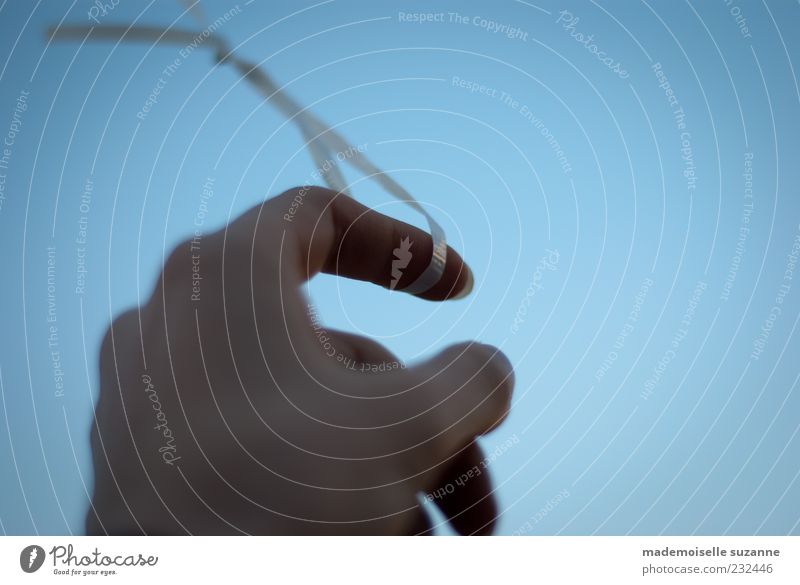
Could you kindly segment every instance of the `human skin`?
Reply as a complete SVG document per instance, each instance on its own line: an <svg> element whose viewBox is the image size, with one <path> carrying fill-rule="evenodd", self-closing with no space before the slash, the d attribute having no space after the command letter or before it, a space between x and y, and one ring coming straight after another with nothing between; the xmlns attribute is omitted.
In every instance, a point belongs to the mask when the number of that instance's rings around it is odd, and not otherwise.
<svg viewBox="0 0 800 585"><path fill-rule="evenodd" d="M426 268L433 248L429 234L371 210L344 195L316 187L290 190L255 207L218 232L205 235L193 252L188 241L169 254L152 295L146 303L115 318L104 338L100 355L100 392L91 433L95 484L86 530L90 534L427 534L431 523L419 503L423 495L434 493L477 466L481 471L435 502L458 533L490 534L496 519L496 506L482 451L474 439L496 428L508 413L513 382L512 365L496 348L478 343L456 344L413 366L381 372L355 370L327 355L314 332L302 286L319 271L390 287L393 251L406 236L413 242L413 256L395 289L402 290ZM456 252L448 248L446 268L437 286L416 296L433 302L465 297L472 289L473 275ZM371 339L326 329L336 349L358 363L400 362L399 358ZM304 201L290 222L283 217L297 195ZM202 277L193 301L193 262Z"/></svg>

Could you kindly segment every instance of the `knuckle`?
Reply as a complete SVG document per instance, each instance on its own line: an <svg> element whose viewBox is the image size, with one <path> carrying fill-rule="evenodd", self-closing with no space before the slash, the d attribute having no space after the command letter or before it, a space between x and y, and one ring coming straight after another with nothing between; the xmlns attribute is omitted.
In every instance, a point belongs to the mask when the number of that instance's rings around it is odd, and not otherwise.
<svg viewBox="0 0 800 585"><path fill-rule="evenodd" d="M161 279L166 297L180 299L191 299L194 287L199 287L199 283L216 280L220 276L222 263L222 237L221 232L214 232L206 235L198 236L183 241L173 248L164 261ZM236 237L229 237L226 243L227 253L238 259L244 258L243 244Z"/></svg>
<svg viewBox="0 0 800 585"><path fill-rule="evenodd" d="M167 256L162 271L165 283L175 283L190 267L190 241L186 240L177 245Z"/></svg>
<svg viewBox="0 0 800 585"><path fill-rule="evenodd" d="M480 383L488 395L488 405L496 419L497 425L506 417L509 412L515 379L512 365L508 358L499 349L492 346L484 345L478 349L484 353L483 366L480 372Z"/></svg>
<svg viewBox="0 0 800 585"><path fill-rule="evenodd" d="M302 187L300 192L305 191L307 197L310 203L323 206L330 205L339 194L335 191L321 186L312 185L314 186L306 186Z"/></svg>
<svg viewBox="0 0 800 585"><path fill-rule="evenodd" d="M276 200L281 202L281 209L288 212L289 217L293 218L294 215L303 213L303 210L311 210L311 213L319 214L327 207L331 205L334 200L339 194L334 191L321 186L309 185L305 185L291 188L283 192Z"/></svg>
<svg viewBox="0 0 800 585"><path fill-rule="evenodd" d="M503 421L509 412L514 384L513 368L508 358L496 347L478 343L463 343L452 346L445 351L445 368L452 371L454 377L450 378L458 389L451 399L456 406L456 412L451 415L457 420L481 419L489 424L487 431Z"/></svg>
<svg viewBox="0 0 800 585"><path fill-rule="evenodd" d="M131 357L127 351L128 347L137 336L138 330L138 318L136 309L130 309L115 318L106 330L101 343L99 364L103 378L114 375L120 367L120 360ZM121 351L123 344L125 351Z"/></svg>

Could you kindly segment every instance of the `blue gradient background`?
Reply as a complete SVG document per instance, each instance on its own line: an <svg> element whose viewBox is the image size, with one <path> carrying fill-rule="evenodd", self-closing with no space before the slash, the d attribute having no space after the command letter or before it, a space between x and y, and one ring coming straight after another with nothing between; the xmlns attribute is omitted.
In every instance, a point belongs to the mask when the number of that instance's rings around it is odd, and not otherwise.
<svg viewBox="0 0 800 585"><path fill-rule="evenodd" d="M750 356L778 295L793 243L800 234L800 96L796 74L800 4L794 1L737 2L751 32L745 39L725 1L691 2L361 2L334 0L278 21L314 2L251 2L218 31L330 123L427 204L476 273L476 292L466 300L437 305L349 281L319 276L308 291L329 326L370 334L410 362L457 340L476 339L502 347L516 365L517 386L511 418L483 443L489 451L511 438L517 442L491 463L502 513L499 532L537 534L800 534L800 402L797 322L800 317L800 281L791 284L759 358ZM92 480L88 441L100 338L111 317L149 295L165 253L190 234L206 177L216 182L204 230L215 229L264 198L305 181L314 169L298 131L202 49L185 59L143 121L136 117L165 67L178 56L178 47L45 41L44 29L57 23L86 24L90 2L6 2L0 6L0 131L5 138L20 90L31 92L14 142L0 214L3 285L0 289L0 406L0 527L5 534L81 534ZM121 2L101 22L198 28L177 2ZM48 337L47 246L55 246L57 329L65 383L64 397L56 397ZM685 115L697 177L695 190L688 190L679 131L651 64L660 62ZM721 297L735 254L744 207L744 153L753 152L753 214L728 300ZM95 184L88 219L86 293L75 294L80 197L89 176ZM580 18L575 27L631 72L626 80L612 73L556 22L562 9ZM706 284L689 327L649 397L643 387L672 344L698 282ZM356 182L351 191L360 200L422 227L418 216L368 183ZM572 171L566 173L541 131L499 98L503 91L538 116L565 153ZM399 22L398 12L451 12L468 17L467 24ZM527 39L510 39L471 23L475 15L521 28ZM615 347L644 280L653 279L632 331ZM495 98L454 86L453 75L498 89ZM511 325L533 279L540 284L516 333ZM559 252L557 268L536 276L536 265L549 249ZM232 5L205 2L210 22ZM600 380L595 374L613 350L617 357Z"/></svg>

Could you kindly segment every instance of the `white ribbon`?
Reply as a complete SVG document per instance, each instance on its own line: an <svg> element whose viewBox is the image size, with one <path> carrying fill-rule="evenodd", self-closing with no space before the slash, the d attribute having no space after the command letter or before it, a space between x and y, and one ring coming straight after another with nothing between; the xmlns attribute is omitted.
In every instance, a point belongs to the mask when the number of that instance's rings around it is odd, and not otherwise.
<svg viewBox="0 0 800 585"><path fill-rule="evenodd" d="M140 41L178 45L198 44L198 39L205 37L202 45L215 50L217 63L232 65L261 95L266 103L270 103L286 117L298 126L316 166L320 169L327 165L331 169L322 176L330 189L347 194L345 179L337 165L338 159L335 153L347 153L346 162L370 179L376 182L389 194L408 205L426 218L434 244L431 262L415 281L401 290L414 294L422 293L436 285L440 279L446 263L447 249L446 236L444 230L410 193L350 144L337 132L324 123L307 109L302 107L273 81L263 69L233 54L222 39L213 33L177 29L142 26L103 25L99 26L71 26L57 27L48 31L51 40L77 40ZM199 13L193 12L195 18L202 18Z"/></svg>

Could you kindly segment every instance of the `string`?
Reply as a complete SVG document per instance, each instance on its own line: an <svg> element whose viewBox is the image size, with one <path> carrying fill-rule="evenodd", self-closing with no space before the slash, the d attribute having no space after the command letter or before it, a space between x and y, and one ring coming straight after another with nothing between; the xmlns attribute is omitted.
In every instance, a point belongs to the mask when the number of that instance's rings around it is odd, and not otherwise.
<svg viewBox="0 0 800 585"><path fill-rule="evenodd" d="M230 50L222 38L207 29L200 33L190 30L144 26L100 25L96 26L62 26L49 29L48 36L53 40L137 41L159 44L200 46L214 50L217 63L230 65L238 71L241 77L259 92L265 102L271 104L288 119L297 125L317 168L330 168L322 176L328 187L340 193L347 194L347 185L338 165L341 159L334 153L347 153L343 160L370 179L374 181L390 195L408 205L426 219L433 242L433 252L429 265L416 280L401 290L414 294L425 292L439 282L446 263L447 251L446 235L443 229L412 195L390 176L373 163L361 152L334 130L297 102L273 81L269 75L259 66L241 58ZM188 6L193 17L202 23L203 17L197 1Z"/></svg>

